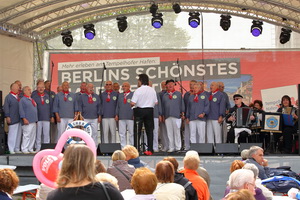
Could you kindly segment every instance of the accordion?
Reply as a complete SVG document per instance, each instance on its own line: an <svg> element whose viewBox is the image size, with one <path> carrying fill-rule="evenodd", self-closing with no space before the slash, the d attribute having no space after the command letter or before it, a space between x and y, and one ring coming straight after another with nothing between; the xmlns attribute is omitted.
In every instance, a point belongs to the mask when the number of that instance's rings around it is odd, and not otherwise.
<svg viewBox="0 0 300 200"><path fill-rule="evenodd" d="M253 110L249 107L240 107L242 108L237 108L236 115L236 127L239 128L249 128L249 127L251 124L250 116L253 114Z"/></svg>

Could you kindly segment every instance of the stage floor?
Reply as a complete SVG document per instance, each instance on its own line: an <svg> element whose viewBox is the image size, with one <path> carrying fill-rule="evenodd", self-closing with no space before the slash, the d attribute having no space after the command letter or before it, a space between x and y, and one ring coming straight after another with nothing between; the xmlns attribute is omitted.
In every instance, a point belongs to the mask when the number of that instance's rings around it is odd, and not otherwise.
<svg viewBox="0 0 300 200"><path fill-rule="evenodd" d="M213 156L201 156L201 166L205 168L208 172L210 176L211 180L210 190L211 194L215 200L218 200L222 198L224 193L225 187L230 173L229 170L232 161L240 158L240 156L222 156L217 155ZM19 185L30 184L39 184L33 173L32 168L32 162L34 155L29 155L18 154L14 155L0 155L0 165L12 165L17 166L16 171L19 176L21 181ZM291 166L291 169L299 174L300 164L300 155L291 155L277 154L275 155L266 155L265 158L268 159L269 165L270 167L287 166ZM179 163L179 167L183 167L183 160L184 154L181 153L177 154L173 154L162 153L152 156L141 156L141 160L147 163L150 167L155 168L156 163L160 161L166 156L173 156L177 159ZM97 156L97 159L101 160L106 166L110 166L112 162L110 156Z"/></svg>

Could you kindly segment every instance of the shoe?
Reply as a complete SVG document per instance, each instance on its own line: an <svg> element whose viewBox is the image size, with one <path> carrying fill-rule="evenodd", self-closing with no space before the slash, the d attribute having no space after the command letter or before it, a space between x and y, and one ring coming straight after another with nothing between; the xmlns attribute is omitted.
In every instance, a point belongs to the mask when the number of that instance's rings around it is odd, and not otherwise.
<svg viewBox="0 0 300 200"><path fill-rule="evenodd" d="M25 151L21 153L25 154L29 154L31 153L27 151Z"/></svg>
<svg viewBox="0 0 300 200"><path fill-rule="evenodd" d="M150 151L145 151L144 154L148 156L150 156L154 154Z"/></svg>
<svg viewBox="0 0 300 200"><path fill-rule="evenodd" d="M167 152L170 153L175 151L173 149L169 149Z"/></svg>
<svg viewBox="0 0 300 200"><path fill-rule="evenodd" d="M23 151L18 151L20 150L14 152L17 154L21 154L22 152Z"/></svg>
<svg viewBox="0 0 300 200"><path fill-rule="evenodd" d="M11 151L10 154L15 154L15 152Z"/></svg>
<svg viewBox="0 0 300 200"><path fill-rule="evenodd" d="M38 152L35 151L29 151L29 153L34 154Z"/></svg>
<svg viewBox="0 0 300 200"><path fill-rule="evenodd" d="M156 153L160 151L158 150L154 150L155 153L156 151Z"/></svg>

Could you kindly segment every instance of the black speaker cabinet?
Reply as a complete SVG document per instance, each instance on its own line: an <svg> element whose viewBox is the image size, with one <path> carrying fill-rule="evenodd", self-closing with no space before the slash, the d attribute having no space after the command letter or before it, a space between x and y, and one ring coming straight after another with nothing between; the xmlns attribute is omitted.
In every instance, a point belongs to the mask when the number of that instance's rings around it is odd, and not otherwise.
<svg viewBox="0 0 300 200"><path fill-rule="evenodd" d="M99 144L98 148L99 152L97 153L104 154L111 154L115 151L117 150L121 150L121 146L120 143L102 143L104 144Z"/></svg>
<svg viewBox="0 0 300 200"><path fill-rule="evenodd" d="M250 149L250 147L255 146L257 146L262 147L262 143L240 143L240 145L239 152L243 151L245 149Z"/></svg>
<svg viewBox="0 0 300 200"><path fill-rule="evenodd" d="M239 153L238 144L234 143L218 143L220 144L216 144L215 149L215 153L222 154L226 153L231 154L237 154Z"/></svg>
<svg viewBox="0 0 300 200"><path fill-rule="evenodd" d="M41 150L48 149L55 149L56 145L56 143L42 143L41 146Z"/></svg>
<svg viewBox="0 0 300 200"><path fill-rule="evenodd" d="M213 152L213 144L211 143L191 143L190 148L190 150L192 150L196 151L201 154L212 154Z"/></svg>

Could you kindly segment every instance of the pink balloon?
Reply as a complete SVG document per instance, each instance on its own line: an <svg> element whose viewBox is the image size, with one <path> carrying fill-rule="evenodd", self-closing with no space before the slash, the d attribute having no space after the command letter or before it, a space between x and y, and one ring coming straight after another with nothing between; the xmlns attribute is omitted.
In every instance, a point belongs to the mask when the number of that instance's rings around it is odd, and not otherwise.
<svg viewBox="0 0 300 200"><path fill-rule="evenodd" d="M63 158L63 154L61 152L65 144L69 137L77 137L81 138L92 151L96 158L96 148L95 143L91 136L86 133L85 131L79 129L73 128L75 129L70 129L64 132L61 136L55 148L56 149L46 149L39 152L34 156L33 163L33 170L38 180L42 183L52 188L56 188L55 181L52 181L57 178L51 177L52 178L47 177L47 174L45 177L45 170L43 174L42 167L47 167L48 163L42 163L42 161L47 161L47 159L43 159L48 156L52 156L57 157L57 160L61 160Z"/></svg>

